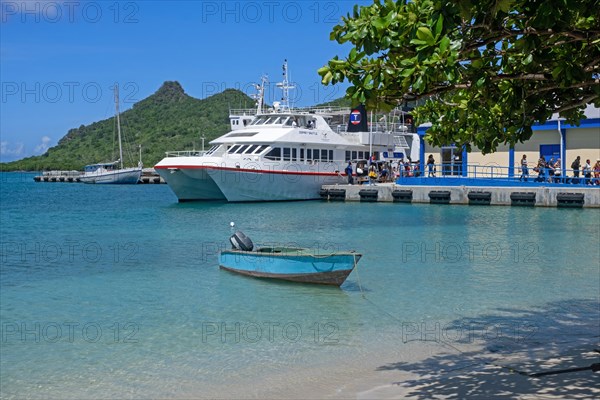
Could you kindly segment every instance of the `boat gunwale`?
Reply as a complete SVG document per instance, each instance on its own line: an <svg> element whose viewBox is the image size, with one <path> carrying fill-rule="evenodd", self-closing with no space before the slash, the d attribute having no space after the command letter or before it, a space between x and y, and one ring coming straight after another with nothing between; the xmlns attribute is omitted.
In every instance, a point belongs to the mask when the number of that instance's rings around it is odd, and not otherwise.
<svg viewBox="0 0 600 400"><path fill-rule="evenodd" d="M272 256L285 257L296 256L300 257L323 258L338 256L353 256L358 259L354 262L357 263L362 258L362 254L355 251L344 251L325 254L318 254L306 252L307 251L314 250L309 248L279 247L261 247L253 251L248 251L233 249L224 250L220 251L219 255L226 253L233 254L264 256ZM267 249L285 249L285 252L278 252L260 251Z"/></svg>

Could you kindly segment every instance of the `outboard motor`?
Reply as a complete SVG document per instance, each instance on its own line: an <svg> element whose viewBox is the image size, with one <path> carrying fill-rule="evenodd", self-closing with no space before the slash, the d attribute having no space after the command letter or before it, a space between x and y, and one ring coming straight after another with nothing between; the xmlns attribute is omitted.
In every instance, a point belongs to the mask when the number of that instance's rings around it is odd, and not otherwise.
<svg viewBox="0 0 600 400"><path fill-rule="evenodd" d="M250 238L246 236L243 232L237 231L230 237L230 241L233 249L244 251L253 251L253 243Z"/></svg>

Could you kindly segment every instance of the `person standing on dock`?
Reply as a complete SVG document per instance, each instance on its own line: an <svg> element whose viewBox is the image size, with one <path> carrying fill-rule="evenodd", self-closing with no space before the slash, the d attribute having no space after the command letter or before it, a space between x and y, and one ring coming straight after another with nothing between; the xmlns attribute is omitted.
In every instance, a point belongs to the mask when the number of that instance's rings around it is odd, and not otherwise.
<svg viewBox="0 0 600 400"><path fill-rule="evenodd" d="M528 180L529 172L528 174L527 158L525 154L524 154L521 160L521 175L519 179L519 181L523 181L527 182Z"/></svg>
<svg viewBox="0 0 600 400"><path fill-rule="evenodd" d="M582 172L584 176L586 185L591 185L592 183L592 170L591 163L590 159L587 159L582 169Z"/></svg>
<svg viewBox="0 0 600 400"><path fill-rule="evenodd" d="M575 178L579 178L580 169L581 163L581 157L579 156L578 155L571 165L571 167L573 170L573 177ZM578 183L578 179L577 182L573 182L576 183Z"/></svg>
<svg viewBox="0 0 600 400"><path fill-rule="evenodd" d="M559 158L558 157L556 161L554 164L554 177L555 175L554 183L561 183L561 177L562 173L561 164L561 159Z"/></svg>
<svg viewBox="0 0 600 400"><path fill-rule="evenodd" d="M377 179L378 178L378 174L377 169L376 169L374 164L370 164L372 165L369 168L368 174L369 182L369 186L374 185L374 183Z"/></svg>
<svg viewBox="0 0 600 400"><path fill-rule="evenodd" d="M435 161L432 153L428 156L427 163L428 173L428 177L434 177L436 176L435 165Z"/></svg>
<svg viewBox="0 0 600 400"><path fill-rule="evenodd" d="M592 184L596 185L600 185L600 159L597 159L593 169L594 179L592 183Z"/></svg>
<svg viewBox="0 0 600 400"><path fill-rule="evenodd" d="M554 181L555 170L554 163L555 165L555 161L553 157L552 156L548 162L547 161L548 178L548 182L551 183Z"/></svg>
<svg viewBox="0 0 600 400"><path fill-rule="evenodd" d="M349 161L347 166L345 170L346 175L347 173L348 180L348 184L351 185L353 184L353 172L352 163L353 162Z"/></svg>

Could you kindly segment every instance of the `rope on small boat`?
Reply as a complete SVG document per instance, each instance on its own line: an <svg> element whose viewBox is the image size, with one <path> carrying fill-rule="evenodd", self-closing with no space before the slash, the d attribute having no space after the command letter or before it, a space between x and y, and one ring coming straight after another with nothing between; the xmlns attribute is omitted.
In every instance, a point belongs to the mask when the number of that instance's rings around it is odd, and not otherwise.
<svg viewBox="0 0 600 400"><path fill-rule="evenodd" d="M357 280L362 297L366 299L366 298L363 291L362 286L360 282L360 278L359 275L357 262L356 258L356 254L353 250L353 256L354 270L356 271L357 279Z"/></svg>

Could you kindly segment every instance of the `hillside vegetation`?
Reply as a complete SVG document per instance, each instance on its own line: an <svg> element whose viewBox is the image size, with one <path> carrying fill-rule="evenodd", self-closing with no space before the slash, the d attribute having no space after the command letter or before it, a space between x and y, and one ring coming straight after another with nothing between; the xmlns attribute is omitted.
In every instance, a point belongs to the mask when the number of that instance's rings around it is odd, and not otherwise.
<svg viewBox="0 0 600 400"><path fill-rule="evenodd" d="M255 101L240 91L231 89L201 100L188 96L178 82L165 82L156 93L137 103L130 109L121 113L121 124L123 135L126 140L123 146L129 150L124 156L124 160L127 165L136 165L138 160L138 145L142 145L142 157L145 167L152 167L164 157L164 151L200 149L202 135L206 143L229 131L229 108L254 107ZM111 162L118 159L118 143L116 139L116 117L72 129L53 147L44 154L0 165L2 171L25 170L29 171L52 170L82 170L85 165L101 162Z"/></svg>

